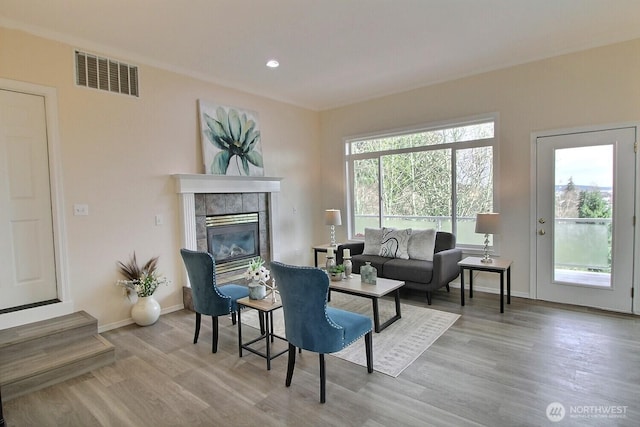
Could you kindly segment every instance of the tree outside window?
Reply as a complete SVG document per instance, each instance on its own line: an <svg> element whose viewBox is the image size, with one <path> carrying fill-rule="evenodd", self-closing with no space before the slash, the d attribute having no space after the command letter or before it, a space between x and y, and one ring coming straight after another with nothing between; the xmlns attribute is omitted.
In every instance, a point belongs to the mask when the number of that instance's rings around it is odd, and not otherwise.
<svg viewBox="0 0 640 427"><path fill-rule="evenodd" d="M491 212L494 205L494 151L496 143L494 136L494 120L471 124L458 125L437 129L430 129L347 141L347 153L348 170L352 170L349 180L352 237L362 238L366 227L429 228L455 233L460 245L483 245L483 236L475 235L475 217L478 212Z"/></svg>

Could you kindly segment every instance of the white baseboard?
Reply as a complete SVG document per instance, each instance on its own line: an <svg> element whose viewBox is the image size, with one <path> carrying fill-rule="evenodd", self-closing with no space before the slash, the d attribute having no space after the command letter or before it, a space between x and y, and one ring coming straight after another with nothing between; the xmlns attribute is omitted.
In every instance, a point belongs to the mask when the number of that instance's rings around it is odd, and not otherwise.
<svg viewBox="0 0 640 427"><path fill-rule="evenodd" d="M124 320L103 325L98 325L98 333L102 333L110 330L115 329L129 325L135 322L130 318ZM180 304L169 307L161 309L161 315L181 310L184 308L183 304Z"/></svg>

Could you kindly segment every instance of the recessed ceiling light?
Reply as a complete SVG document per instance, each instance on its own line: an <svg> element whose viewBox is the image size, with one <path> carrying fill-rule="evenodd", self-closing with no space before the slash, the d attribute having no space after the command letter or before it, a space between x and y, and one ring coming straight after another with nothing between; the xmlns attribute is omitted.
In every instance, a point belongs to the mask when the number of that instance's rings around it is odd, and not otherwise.
<svg viewBox="0 0 640 427"><path fill-rule="evenodd" d="M277 60L273 59L272 59L268 61L267 60L266 66L270 68L275 68L279 67L279 63Z"/></svg>

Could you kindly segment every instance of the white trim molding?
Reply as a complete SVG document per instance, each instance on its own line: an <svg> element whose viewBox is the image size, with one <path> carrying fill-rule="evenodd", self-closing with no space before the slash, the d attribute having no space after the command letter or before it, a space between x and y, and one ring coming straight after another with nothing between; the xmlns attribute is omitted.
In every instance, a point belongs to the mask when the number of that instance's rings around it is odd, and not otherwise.
<svg viewBox="0 0 640 427"><path fill-rule="evenodd" d="M0 329L26 324L72 313L74 309L74 304L72 300L69 275L64 208L62 169L58 123L57 92L55 88L0 78L0 88L43 97L45 102L45 107L48 149L49 153L49 172L55 260L58 303L50 304L0 315Z"/></svg>

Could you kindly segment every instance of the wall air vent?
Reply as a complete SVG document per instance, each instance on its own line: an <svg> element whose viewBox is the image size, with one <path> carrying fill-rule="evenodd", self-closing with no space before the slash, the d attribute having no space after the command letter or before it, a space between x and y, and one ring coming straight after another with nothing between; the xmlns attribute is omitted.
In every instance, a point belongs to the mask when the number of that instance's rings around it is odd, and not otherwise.
<svg viewBox="0 0 640 427"><path fill-rule="evenodd" d="M102 57L76 50L75 52L76 72L76 84L80 86L139 97L138 72L138 67L120 62L112 59Z"/></svg>

